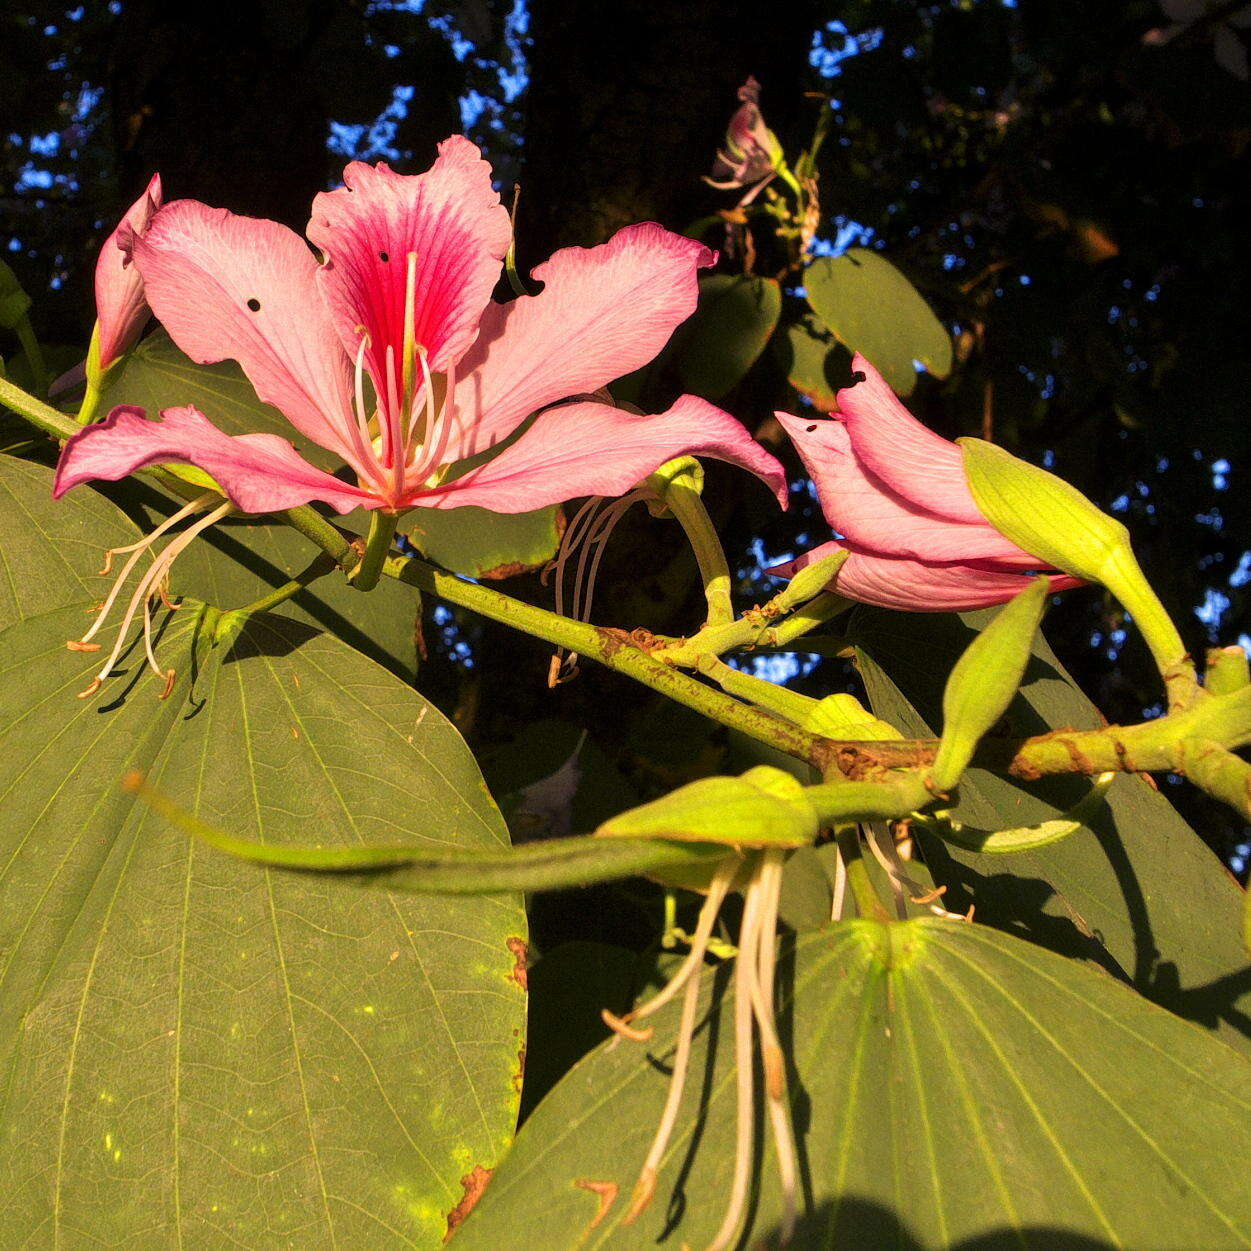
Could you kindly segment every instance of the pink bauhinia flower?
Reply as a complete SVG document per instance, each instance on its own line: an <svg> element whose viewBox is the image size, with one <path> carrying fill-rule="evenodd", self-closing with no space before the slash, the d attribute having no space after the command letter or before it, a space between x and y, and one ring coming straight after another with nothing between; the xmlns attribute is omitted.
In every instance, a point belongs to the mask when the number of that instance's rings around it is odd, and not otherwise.
<svg viewBox="0 0 1251 1251"><path fill-rule="evenodd" d="M851 552L831 588L853 600L908 611L962 611L1004 603L1029 585L1033 573L1046 572L1057 590L1080 585L1080 580L1058 573L995 530L978 510L968 485L960 447L931 431L909 413L872 365L858 354L852 365L865 379L838 392L835 419L807 419L777 412L813 481L825 516L841 540L824 544L772 572L786 576L844 547Z"/></svg>
<svg viewBox="0 0 1251 1251"><path fill-rule="evenodd" d="M136 239L142 236L162 202L161 175L155 174L142 195L127 211L120 223L104 242L95 269L95 297L97 310L99 367L103 371L135 344L150 316L150 309L146 300L142 275L133 262L133 247Z"/></svg>
<svg viewBox="0 0 1251 1251"><path fill-rule="evenodd" d="M726 131L724 147L718 151L712 173L704 180L718 189L749 187L770 179L784 163L781 145L764 121L759 105L760 85L754 77L750 76L737 93L740 105L732 116Z"/></svg>
<svg viewBox="0 0 1251 1251"><path fill-rule="evenodd" d="M501 305L490 301L512 235L509 216L492 187L490 168L472 143L459 135L442 143L432 169L418 176L397 175L385 165L349 164L344 187L315 197L308 235L321 260L287 227L184 200L162 206L130 245L149 303L178 346L198 363L237 360L261 398L277 407L304 437L333 453L353 469L355 484L310 465L283 437L261 433L227 436L193 407L167 409L158 422L127 406L69 439L58 466L54 495L92 478L118 479L143 466L173 462L194 464L211 475L236 507L248 513L270 512L320 500L338 511L476 505L501 513L528 511L583 495L620 495L677 454L719 457L759 475L785 504L784 471L734 418L699 398L684 395L664 413L638 416L584 396L649 362L696 305L698 269L715 259L706 247L650 223L627 227L599 247L563 249L534 271L544 290ZM502 451L453 479L451 466L507 441L536 412L535 422Z"/></svg>

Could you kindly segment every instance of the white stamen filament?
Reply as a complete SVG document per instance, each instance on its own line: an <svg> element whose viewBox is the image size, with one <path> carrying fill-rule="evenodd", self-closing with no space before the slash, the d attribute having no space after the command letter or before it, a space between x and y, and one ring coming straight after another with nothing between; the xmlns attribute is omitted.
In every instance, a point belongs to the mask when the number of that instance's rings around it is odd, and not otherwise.
<svg viewBox="0 0 1251 1251"><path fill-rule="evenodd" d="M687 1075L698 1004L700 978L694 975L702 966L715 920L737 867L731 864L720 869L713 879L699 917L690 952L676 974L662 991L643 1007L627 1015L627 1022L649 1014L664 1004L685 984L686 990L683 1000L678 1036L666 1102L658 1128L635 1185L630 1208L623 1219L623 1224L631 1224L652 1200L659 1168L677 1119Z"/></svg>
<svg viewBox="0 0 1251 1251"><path fill-rule="evenodd" d="M416 340L415 327L416 302L415 297L417 256L416 252L409 251L406 257L406 268L404 322L402 346L403 392L406 404L411 396L414 376L414 360Z"/></svg>
<svg viewBox="0 0 1251 1251"><path fill-rule="evenodd" d="M124 649L130 626L142 604L145 612L145 647L150 629L150 616L147 610L149 600L159 587L179 554L201 533L233 510L233 506L229 501L225 501L170 542L144 574L130 600L123 618L114 647L106 660L89 685L79 696L84 698L95 692L108 676ZM155 672L169 680L169 676L162 671L149 649L149 655Z"/></svg>
<svg viewBox="0 0 1251 1251"><path fill-rule="evenodd" d="M759 875L747 887L734 972L734 1020L737 1115L734 1171L730 1194L722 1223L706 1251L726 1251L737 1235L750 1184L754 1125L753 1000L757 966L760 912Z"/></svg>
<svg viewBox="0 0 1251 1251"><path fill-rule="evenodd" d="M640 488L617 500L596 517L594 512L603 502L603 497L593 497L580 508L573 521L566 529L557 558L547 572L554 572L556 584L556 613L564 615L564 574L567 563L580 547L572 597L572 614L577 620L589 621L594 596L595 582L607 543L615 527L633 504L648 497L648 492ZM577 673L577 655L559 648L553 660L548 684L554 686Z"/></svg>
<svg viewBox="0 0 1251 1251"><path fill-rule="evenodd" d="M848 882L847 869L840 850L835 844L834 848L835 858L835 874L832 892L831 913L831 921L842 920Z"/></svg>
<svg viewBox="0 0 1251 1251"><path fill-rule="evenodd" d="M777 851L767 851L757 878L761 901L757 943L758 967L753 996L753 1003L760 1040L768 1114L778 1159L778 1170L783 1202L783 1217L780 1232L782 1246L787 1245L793 1233L797 1211L798 1161L789 1113L785 1073L785 1055L777 1035L774 1014L774 978L776 966L777 938L776 928L784 853Z"/></svg>
<svg viewBox="0 0 1251 1251"><path fill-rule="evenodd" d="M98 632L117 598L123 585L134 567L155 541L179 522L205 506L208 502L219 497L216 492L208 492L189 502L156 527L149 535L133 544L108 550L103 573L107 573L111 566L111 556L125 552L132 552L115 581L113 586L101 607L92 626L78 641L86 644Z"/></svg>
<svg viewBox="0 0 1251 1251"><path fill-rule="evenodd" d="M448 367L445 377L444 396L434 423L435 434L426 433L425 453L418 464L414 466L412 477L414 484L422 484L434 473L441 468L451 434L456 422L455 397L456 373L454 364Z"/></svg>
<svg viewBox="0 0 1251 1251"><path fill-rule="evenodd" d="M967 921L972 919L972 910L967 914L954 913L946 909L937 901L947 889L944 885L936 890L928 889L907 875L897 850L889 827L866 825L864 829L865 841L874 857L887 874L896 902L896 908L901 919L907 919L907 900L928 906L930 912L940 918ZM886 842L886 850L878 841L879 836Z"/></svg>
<svg viewBox="0 0 1251 1251"><path fill-rule="evenodd" d="M369 345L368 334L363 334L355 357L353 406L356 425L353 434L357 452L361 459L362 464L367 466L376 464L377 458L370 429L370 419L364 397L365 356Z"/></svg>

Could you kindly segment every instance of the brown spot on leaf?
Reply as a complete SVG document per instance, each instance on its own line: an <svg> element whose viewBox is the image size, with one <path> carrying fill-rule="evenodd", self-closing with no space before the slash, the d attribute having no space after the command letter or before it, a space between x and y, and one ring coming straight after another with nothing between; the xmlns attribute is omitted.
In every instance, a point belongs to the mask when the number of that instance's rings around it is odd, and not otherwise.
<svg viewBox="0 0 1251 1251"><path fill-rule="evenodd" d="M513 1087L519 1094L523 1088L527 1050L526 1045L522 1043L518 1053L518 1068L512 1079Z"/></svg>
<svg viewBox="0 0 1251 1251"><path fill-rule="evenodd" d="M510 976L519 985L523 991L528 991L527 952L526 942L520 937L513 936L508 938L506 943L508 950L515 956L515 964Z"/></svg>
<svg viewBox="0 0 1251 1251"><path fill-rule="evenodd" d="M463 1197L447 1215L447 1229L443 1242L449 1242L456 1230L469 1214L480 1198L494 1171L475 1164L471 1172L463 1176L460 1180L463 1190Z"/></svg>

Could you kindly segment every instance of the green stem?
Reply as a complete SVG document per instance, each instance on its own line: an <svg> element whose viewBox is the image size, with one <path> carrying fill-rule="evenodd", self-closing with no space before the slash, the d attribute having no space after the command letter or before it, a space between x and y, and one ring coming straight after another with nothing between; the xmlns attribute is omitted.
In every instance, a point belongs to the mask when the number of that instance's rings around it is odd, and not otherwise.
<svg viewBox="0 0 1251 1251"><path fill-rule="evenodd" d="M412 557L391 557L382 572L420 590L595 661L624 674L718 722L771 745L786 754L809 762L820 755L820 739L760 708L749 707L671 667L636 644L627 633L578 622L515 599L486 586L469 582Z"/></svg>
<svg viewBox="0 0 1251 1251"><path fill-rule="evenodd" d="M320 553L306 569L295 577L269 593L246 605L222 615L233 617L246 617L261 612L267 611L294 597L318 579L331 572L336 566L332 559L325 553Z"/></svg>
<svg viewBox="0 0 1251 1251"><path fill-rule="evenodd" d="M861 917L884 923L890 923L892 918L877 893L862 857L858 827L854 825L841 825L836 832L836 839L847 873L847 879Z"/></svg>
<svg viewBox="0 0 1251 1251"><path fill-rule="evenodd" d="M35 334L28 315L23 315L14 327L31 369L37 391L42 395L46 395L51 381L40 345Z"/></svg>
<svg viewBox="0 0 1251 1251"><path fill-rule="evenodd" d="M330 556L339 567L349 571L359 563L361 556L356 547L334 526L309 505L301 505L276 515L306 537Z"/></svg>
<svg viewBox="0 0 1251 1251"><path fill-rule="evenodd" d="M371 513L370 526L363 556L350 575L354 588L363 591L372 590L377 584L389 555L398 519L397 513L379 509Z"/></svg>
<svg viewBox="0 0 1251 1251"><path fill-rule="evenodd" d="M697 665L698 671L718 684L726 693L766 709L797 724L802 724L807 716L817 705L817 701L787 688L732 668L716 656L706 654Z"/></svg>
<svg viewBox="0 0 1251 1251"><path fill-rule="evenodd" d="M697 561L708 606L707 626L723 625L735 620L731 596L731 574L720 539L698 491L680 481L668 483L663 500L683 528Z"/></svg>
<svg viewBox="0 0 1251 1251"><path fill-rule="evenodd" d="M23 390L4 378L0 378L0 402L31 424L55 438L66 440L81 429L76 421Z"/></svg>

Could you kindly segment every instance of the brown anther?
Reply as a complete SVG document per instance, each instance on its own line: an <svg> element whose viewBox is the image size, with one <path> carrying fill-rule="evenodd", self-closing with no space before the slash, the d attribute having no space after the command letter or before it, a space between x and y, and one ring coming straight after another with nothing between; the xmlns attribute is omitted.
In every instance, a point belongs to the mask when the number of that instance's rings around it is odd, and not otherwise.
<svg viewBox="0 0 1251 1251"><path fill-rule="evenodd" d="M654 1032L654 1027L638 1028L632 1027L628 1021L617 1016L607 1009L602 1009L601 1018L608 1027L616 1033L632 1041L643 1042L649 1041Z"/></svg>
<svg viewBox="0 0 1251 1251"><path fill-rule="evenodd" d="M622 1225L630 1225L650 1204L655 1192L657 1181L657 1172L651 1168L642 1170L633 1190L630 1207L622 1220Z"/></svg>
<svg viewBox="0 0 1251 1251"><path fill-rule="evenodd" d="M971 904L967 912L964 917L964 921L971 924L973 920L975 909L975 905Z"/></svg>
<svg viewBox="0 0 1251 1251"><path fill-rule="evenodd" d="M99 571L99 576L106 576L111 573L114 555L118 549L107 549L104 554L104 565Z"/></svg>
<svg viewBox="0 0 1251 1251"><path fill-rule="evenodd" d="M786 1088L784 1055L780 1047L774 1044L762 1048L762 1060L766 1091L770 1099L775 1103L783 1101Z"/></svg>
<svg viewBox="0 0 1251 1251"><path fill-rule="evenodd" d="M169 595L168 580L162 579L158 585L157 592L163 604L167 609L175 611L181 607L181 601L177 602L172 601Z"/></svg>
<svg viewBox="0 0 1251 1251"><path fill-rule="evenodd" d="M596 1214L587 1227L587 1232L596 1228L603 1220L609 1212L619 1193L619 1187L617 1183L609 1181L597 1181L592 1179L584 1178L575 1180L573 1184L577 1187L599 1196L599 1204Z"/></svg>
<svg viewBox="0 0 1251 1251"><path fill-rule="evenodd" d="M100 650L100 645L98 644L81 640L68 640L65 645L68 650L75 652L95 652Z"/></svg>
<svg viewBox="0 0 1251 1251"><path fill-rule="evenodd" d="M913 904L920 905L930 904L941 898L947 890L947 885L944 884L918 896L909 896L910 900Z"/></svg>
<svg viewBox="0 0 1251 1251"><path fill-rule="evenodd" d="M104 608L104 601L100 601L92 605L86 607L85 611L90 615L94 615Z"/></svg>
<svg viewBox="0 0 1251 1251"><path fill-rule="evenodd" d="M83 699L88 698L95 694L101 687L103 683L101 678L97 677L92 680L89 686L77 694L76 698Z"/></svg>
<svg viewBox="0 0 1251 1251"><path fill-rule="evenodd" d="M169 698L173 691L176 677L176 670L172 668L166 672L164 686L158 698L162 700Z"/></svg>

